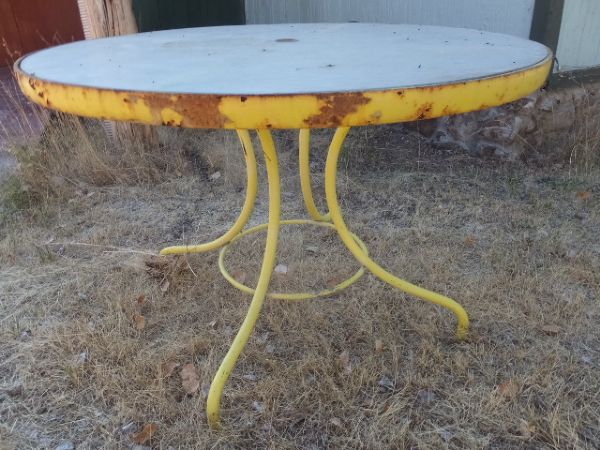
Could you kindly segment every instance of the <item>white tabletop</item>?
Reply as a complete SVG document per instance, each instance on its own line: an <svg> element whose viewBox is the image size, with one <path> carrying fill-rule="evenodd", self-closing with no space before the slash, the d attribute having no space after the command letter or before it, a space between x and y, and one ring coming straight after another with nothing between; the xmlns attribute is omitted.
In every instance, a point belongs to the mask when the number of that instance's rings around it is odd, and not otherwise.
<svg viewBox="0 0 600 450"><path fill-rule="evenodd" d="M518 71L533 66L548 58L549 50L541 44L511 36L465 29L427 26L342 23L338 24L296 24L229 26L171 30L76 42L36 52L24 58L19 65L22 71L37 78L64 84L130 91L229 95L293 94L379 90L448 84Z"/></svg>

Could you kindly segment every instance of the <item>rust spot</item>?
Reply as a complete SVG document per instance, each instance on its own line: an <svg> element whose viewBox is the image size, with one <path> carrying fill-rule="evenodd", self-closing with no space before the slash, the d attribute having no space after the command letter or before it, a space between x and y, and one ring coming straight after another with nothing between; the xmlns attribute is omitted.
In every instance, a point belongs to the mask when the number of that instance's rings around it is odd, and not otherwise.
<svg viewBox="0 0 600 450"><path fill-rule="evenodd" d="M285 43L293 42L297 42L299 40L292 38L280 38L276 39L276 42Z"/></svg>
<svg viewBox="0 0 600 450"><path fill-rule="evenodd" d="M396 92L398 96L403 97L405 96L405 92L404 90L400 90Z"/></svg>
<svg viewBox="0 0 600 450"><path fill-rule="evenodd" d="M180 96L172 98L156 93L145 93L133 93L127 94L127 98L132 102L142 101L152 111L155 118L155 123L163 123L159 113L164 109L168 107L183 117L182 122L176 125L195 128L222 128L226 122L226 117L223 116L219 110L221 96L211 95ZM166 125L173 126L174 124L167 123Z"/></svg>
<svg viewBox="0 0 600 450"><path fill-rule="evenodd" d="M241 96L240 99L241 102L245 102L247 101L247 97L245 96Z"/></svg>
<svg viewBox="0 0 600 450"><path fill-rule="evenodd" d="M452 115L460 114L461 112L453 108L452 108L448 105L446 105L443 109L441 115L441 116L445 116Z"/></svg>
<svg viewBox="0 0 600 450"><path fill-rule="evenodd" d="M340 125L346 116L355 112L362 106L372 101L362 93L345 93L343 94L321 94L317 95L318 100L326 104L320 108L320 113L307 118L305 122L308 126L315 127L327 127Z"/></svg>
<svg viewBox="0 0 600 450"><path fill-rule="evenodd" d="M416 118L417 120L421 120L430 117L431 110L433 105L430 101L421 105L418 109L416 113Z"/></svg>

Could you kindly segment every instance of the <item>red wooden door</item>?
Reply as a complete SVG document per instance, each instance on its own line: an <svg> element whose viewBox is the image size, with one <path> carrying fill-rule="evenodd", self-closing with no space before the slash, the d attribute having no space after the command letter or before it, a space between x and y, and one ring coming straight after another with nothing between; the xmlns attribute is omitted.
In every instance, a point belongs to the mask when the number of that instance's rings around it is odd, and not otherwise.
<svg viewBox="0 0 600 450"><path fill-rule="evenodd" d="M22 55L35 50L66 42L83 39L83 32L76 0L0 0L0 66L9 64Z"/></svg>

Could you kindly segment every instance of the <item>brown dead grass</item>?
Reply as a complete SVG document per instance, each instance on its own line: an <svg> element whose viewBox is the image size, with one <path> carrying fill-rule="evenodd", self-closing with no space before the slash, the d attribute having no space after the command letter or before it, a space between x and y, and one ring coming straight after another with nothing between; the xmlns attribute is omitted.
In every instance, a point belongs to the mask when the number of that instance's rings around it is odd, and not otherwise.
<svg viewBox="0 0 600 450"><path fill-rule="evenodd" d="M125 142L118 142L108 137L99 122L59 113L47 113L40 111L40 120L43 125L43 131L40 138L35 137L23 143L15 143L8 149L14 153L20 165L20 177L31 193L44 195L61 193L66 190L79 188L86 184L100 185L156 182L186 172L188 163L184 155L187 148L160 145L149 150L145 144L140 128L134 128L130 138Z"/></svg>
<svg viewBox="0 0 600 450"><path fill-rule="evenodd" d="M569 134L569 138L565 147L569 150L569 163L571 167L575 172L588 173L595 171L600 165L600 119L597 109L585 108L574 128L573 132Z"/></svg>
<svg viewBox="0 0 600 450"><path fill-rule="evenodd" d="M67 439L81 448L131 448L134 433L147 423L159 424L151 448L505 448L600 448L600 301L600 246L600 179L597 173L569 177L568 166L540 170L475 159L449 150L433 150L392 128L353 130L340 169L339 190L350 227L367 242L372 255L395 274L458 299L472 315L472 331L467 343L454 341L454 318L444 310L394 291L370 276L334 298L297 303L267 301L255 331L226 388L223 404L225 431L212 433L206 426L203 395L245 314L249 298L228 285L216 270L216 253L191 256L163 270L169 282L167 290L160 270L148 273L145 254L128 252L127 248L153 253L166 244L205 241L221 234L234 220L244 198L237 175L208 181L215 169L235 174L242 159L234 137L177 135L216 152L214 157L191 162L187 172L145 184L91 185L50 198L43 221L29 210L14 213L3 225L0 243L0 448L50 448ZM278 261L289 266L289 274L274 277L277 290L316 289L357 269L331 233L311 228L285 227ZM280 132L285 217L303 217L292 134ZM250 284L256 276L265 235L257 234L235 244L227 260L232 272L244 272ZM184 393L178 367L170 377L162 377L161 365L169 361L196 366L202 386L194 396ZM316 193L322 193L322 170L328 131L315 138ZM265 182L251 223L265 222L267 206ZM145 327L137 331L132 324L133 313L145 316Z"/></svg>

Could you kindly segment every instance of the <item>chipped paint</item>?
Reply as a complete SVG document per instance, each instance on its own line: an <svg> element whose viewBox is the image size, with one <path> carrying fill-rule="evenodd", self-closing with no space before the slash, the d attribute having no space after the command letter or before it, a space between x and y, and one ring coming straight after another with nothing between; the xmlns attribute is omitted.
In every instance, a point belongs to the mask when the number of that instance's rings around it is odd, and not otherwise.
<svg viewBox="0 0 600 450"><path fill-rule="evenodd" d="M164 125L180 127L182 124L184 117L179 113L171 108L167 107L167 108L162 109L161 114L162 121Z"/></svg>
<svg viewBox="0 0 600 450"><path fill-rule="evenodd" d="M552 60L551 54L547 59L530 68L497 76L445 85L358 92L281 95L242 95L181 94L111 90L50 82L25 73L19 68L19 60L14 66L21 89L29 99L43 106L64 112L83 116L115 120L133 121L155 125L165 125L190 128L227 128L250 129L285 128L319 128L393 123L433 118L496 106L516 100L531 93L543 85L549 73Z"/></svg>
<svg viewBox="0 0 600 450"><path fill-rule="evenodd" d="M347 116L360 110L361 107L369 103L371 99L367 97L362 93L348 93L324 95L320 94L316 95L318 100L321 105L319 109L319 113L312 115L304 120L305 125L311 128L329 127L331 123L342 123Z"/></svg>

